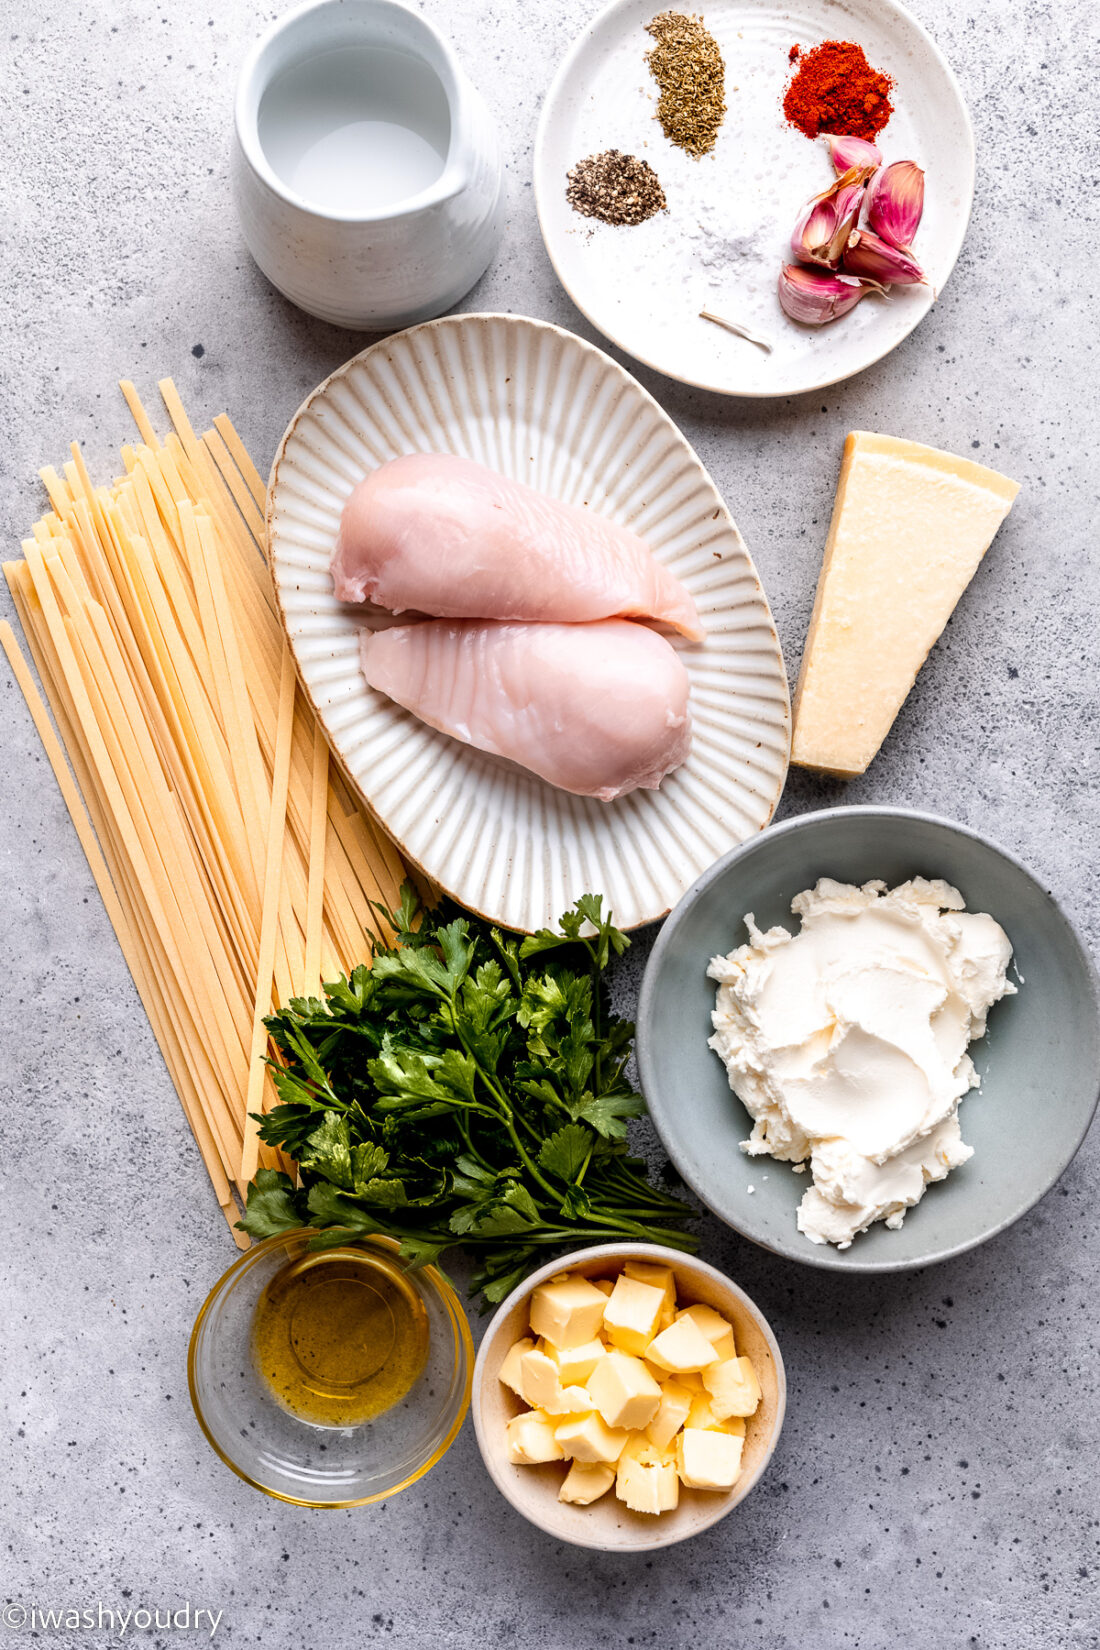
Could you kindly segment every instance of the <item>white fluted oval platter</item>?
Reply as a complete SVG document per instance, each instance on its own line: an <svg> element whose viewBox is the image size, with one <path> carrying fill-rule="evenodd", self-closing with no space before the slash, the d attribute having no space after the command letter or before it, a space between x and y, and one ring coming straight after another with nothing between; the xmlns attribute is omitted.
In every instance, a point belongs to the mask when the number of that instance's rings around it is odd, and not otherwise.
<svg viewBox="0 0 1100 1650"><path fill-rule="evenodd" d="M584 891L601 892L623 928L662 918L713 859L768 824L783 788L789 753L790 708L783 660L769 607L751 558L711 479L671 420L629 374L594 347L550 324L507 315L470 315L429 322L376 344L338 370L308 398L289 425L273 464L268 506L268 551L276 593L304 687L351 782L405 855L460 903L509 928L528 931L553 922ZM707 634L700 645L676 642L689 673L694 734L690 758L655 791L637 791L610 804L564 793L519 767L435 731L367 685L359 669L359 632L392 622L386 613L336 602L328 570L342 510L353 487L367 472L395 456L417 451L457 453L633 528L692 592Z"/></svg>

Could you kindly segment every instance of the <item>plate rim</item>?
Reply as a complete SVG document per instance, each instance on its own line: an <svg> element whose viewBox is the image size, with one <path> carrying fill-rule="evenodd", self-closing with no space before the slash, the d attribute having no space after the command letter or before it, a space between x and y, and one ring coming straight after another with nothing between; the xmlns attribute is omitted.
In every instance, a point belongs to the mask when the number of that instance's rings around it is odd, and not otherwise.
<svg viewBox="0 0 1100 1650"><path fill-rule="evenodd" d="M1009 1230L1051 1192L1080 1151L1100 1107L1100 1072L1096 1073L1096 1094L1059 1168L1009 1215L961 1242L915 1259L845 1260L832 1244L817 1245L805 1240L806 1253L767 1240L714 1205L694 1183L673 1140L666 1133L667 1121L648 1095L656 1091L649 1029L658 977L678 926L677 918L696 902L738 856L752 851L764 837L791 833L825 819L873 815L888 819L917 820L971 840L1010 865L1030 881L1054 907L1075 943L1091 998L1094 1024L1100 1037L1100 974L1089 950L1061 900L1022 859L974 827L925 810L891 805L850 805L817 809L771 826L721 856L686 891L657 936L643 974L636 1014L636 1056L640 1085L651 1120L665 1150L691 1191L715 1218L756 1246L787 1261L839 1274L871 1275L910 1272L958 1258Z"/></svg>
<svg viewBox="0 0 1100 1650"><path fill-rule="evenodd" d="M578 60L598 29L616 13L634 4L636 0L609 0L575 37L564 54L543 99L536 131L532 160L535 205L543 245L558 281L570 301L601 336L640 364L674 382L720 396L750 400L774 400L790 396L814 394L871 369L902 344L923 321L939 299L957 264L972 216L976 185L976 144L972 118L957 75L929 31L900 0L874 0L880 12L902 20L917 33L939 67L962 115L968 177L964 210L960 212L958 233L945 271L928 307L914 317L905 332L861 364L841 372L828 374L800 388L748 389L727 387L672 371L639 351L607 328L580 300L561 270L548 230L540 180L548 131L552 122L555 103L574 74Z"/></svg>
<svg viewBox="0 0 1100 1650"><path fill-rule="evenodd" d="M317 702L305 677L283 602L273 545L280 465L302 419L331 386L374 353L411 334L495 322L553 333L595 356L629 382L686 447L692 459L712 487L726 521L739 540L757 584L771 630L779 676L786 705L786 758L763 822L748 843L770 827L787 785L793 729L790 681L779 633L763 581L718 485L683 431L652 393L625 367L597 345L555 322L521 314L498 311L470 312L441 316L389 334L362 349L330 372L299 404L280 438L269 472L265 510L265 558L281 628L295 666L297 682L325 735L330 754L353 794L366 809L377 828L392 842L406 863L434 888L480 920L506 927L494 913L482 911L434 875L388 827L331 737L324 709ZM630 934L668 917L679 902L621 927ZM530 934L535 928L508 928L509 932Z"/></svg>

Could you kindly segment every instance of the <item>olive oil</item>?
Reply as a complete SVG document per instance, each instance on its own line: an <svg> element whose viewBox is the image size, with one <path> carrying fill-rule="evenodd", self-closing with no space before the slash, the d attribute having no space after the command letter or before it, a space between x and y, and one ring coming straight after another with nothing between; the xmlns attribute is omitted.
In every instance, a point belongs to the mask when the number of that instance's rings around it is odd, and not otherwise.
<svg viewBox="0 0 1100 1650"><path fill-rule="evenodd" d="M360 1425L383 1413L406 1395L424 1368L429 1344L429 1321L422 1300L404 1272L387 1255L359 1248L349 1247L318 1253L308 1253L290 1262L269 1281L258 1300L253 1320L252 1349L255 1367L281 1406L295 1417L318 1426L345 1427Z"/></svg>

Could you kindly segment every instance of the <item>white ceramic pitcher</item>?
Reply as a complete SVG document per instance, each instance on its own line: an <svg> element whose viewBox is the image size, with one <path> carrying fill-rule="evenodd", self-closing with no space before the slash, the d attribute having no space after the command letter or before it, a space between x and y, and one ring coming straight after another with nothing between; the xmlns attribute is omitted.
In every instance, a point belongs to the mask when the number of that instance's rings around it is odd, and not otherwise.
<svg viewBox="0 0 1100 1650"><path fill-rule="evenodd" d="M495 123L446 42L427 21L394 0L316 0L278 21L253 47L241 71L236 97L233 183L242 229L250 252L265 275L292 303L332 324L366 330L390 330L437 316L458 301L484 272L497 246L503 217L503 169ZM312 58L363 48L396 51L416 59L437 78L449 113L449 142L439 177L419 192L373 211L349 211L314 203L294 191L274 169L260 139L260 111L264 95L279 77Z"/></svg>

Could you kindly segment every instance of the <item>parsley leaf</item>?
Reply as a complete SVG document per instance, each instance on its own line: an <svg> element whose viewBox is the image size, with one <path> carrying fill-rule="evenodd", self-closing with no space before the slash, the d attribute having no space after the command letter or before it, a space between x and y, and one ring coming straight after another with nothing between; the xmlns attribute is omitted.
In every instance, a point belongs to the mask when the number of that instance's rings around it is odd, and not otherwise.
<svg viewBox="0 0 1100 1650"><path fill-rule="evenodd" d="M612 1013L605 971L629 944L597 896L582 896L554 930L514 937L451 908L422 912L407 885L397 912L382 913L397 937L349 976L325 984L323 998L297 998L267 1021L278 1056L272 1068L280 1103L259 1120L261 1137L298 1160L302 1186L271 1170L256 1174L241 1227L259 1238L309 1224L318 1248L384 1232L398 1239L410 1267L438 1264L448 1248L458 1242L476 1259L472 1288L494 1305L548 1255L598 1241L638 1239L694 1248L682 1229L690 1208L648 1178L644 1161L627 1155L627 1123L645 1109L624 1078L634 1027Z"/></svg>

